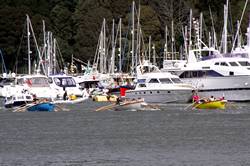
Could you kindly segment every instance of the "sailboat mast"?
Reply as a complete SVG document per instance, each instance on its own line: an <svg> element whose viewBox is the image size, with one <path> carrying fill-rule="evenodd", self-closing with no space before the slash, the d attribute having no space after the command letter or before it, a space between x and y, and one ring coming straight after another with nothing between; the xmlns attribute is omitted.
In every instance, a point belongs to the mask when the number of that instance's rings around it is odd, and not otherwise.
<svg viewBox="0 0 250 166"><path fill-rule="evenodd" d="M223 38L223 53L226 54L227 52L227 26L228 12L228 0L227 1L225 6L224 4L224 29L223 33L224 31Z"/></svg>
<svg viewBox="0 0 250 166"><path fill-rule="evenodd" d="M120 17L119 26L119 71L121 74L121 57L122 55L121 46L122 48L121 43L121 28L122 20Z"/></svg>
<svg viewBox="0 0 250 166"><path fill-rule="evenodd" d="M172 36L171 34L172 40L171 44L172 52L172 60L175 59L174 52L174 30L173 19L172 21L172 30L171 28L172 32Z"/></svg>
<svg viewBox="0 0 250 166"><path fill-rule="evenodd" d="M139 2L139 6L137 18L137 47L136 60L135 64L137 67L138 63L138 59L140 58L140 38L141 40L140 35L140 0Z"/></svg>
<svg viewBox="0 0 250 166"><path fill-rule="evenodd" d="M106 51L107 53L106 46L106 19L104 19L104 28L103 32L104 36L103 39L104 49L103 64L103 73L106 73Z"/></svg>
<svg viewBox="0 0 250 166"><path fill-rule="evenodd" d="M31 60L30 53L31 55L30 46L30 36L29 23L30 19L29 21L29 17L30 16L26 15L27 19L27 39L28 53L28 73L30 76L31 72Z"/></svg>
<svg viewBox="0 0 250 166"><path fill-rule="evenodd" d="M165 30L165 42L164 55L165 60L167 60L168 48L168 29L166 25Z"/></svg>
<svg viewBox="0 0 250 166"><path fill-rule="evenodd" d="M114 74L114 67L115 63L114 65L115 61L115 43L114 39L115 33L114 35L115 31L114 33L115 29L115 26L114 19L111 21L113 22L112 27L112 39L111 37L112 41L111 40L112 44L112 48L111 61L111 72L110 70L111 74Z"/></svg>
<svg viewBox="0 0 250 166"><path fill-rule="evenodd" d="M149 36L149 47L148 45L149 50L147 51L149 51L148 55L149 55L148 59L150 63L151 57L151 36Z"/></svg>
<svg viewBox="0 0 250 166"><path fill-rule="evenodd" d="M53 73L51 74L56 74L56 38L54 38L53 45L53 67L52 65L53 69Z"/></svg>
<svg viewBox="0 0 250 166"><path fill-rule="evenodd" d="M134 67L135 69L134 62L134 37L135 39L134 32L135 28L134 19L134 15L135 3L133 0L132 7L132 51L131 52L132 56L131 54L132 59L131 63L132 63L131 67L132 65L132 72L134 75Z"/></svg>
<svg viewBox="0 0 250 166"><path fill-rule="evenodd" d="M193 22L192 17L193 17L192 14L192 9L190 9L190 18L189 22L190 20L189 25L189 52L192 48L192 20Z"/></svg>

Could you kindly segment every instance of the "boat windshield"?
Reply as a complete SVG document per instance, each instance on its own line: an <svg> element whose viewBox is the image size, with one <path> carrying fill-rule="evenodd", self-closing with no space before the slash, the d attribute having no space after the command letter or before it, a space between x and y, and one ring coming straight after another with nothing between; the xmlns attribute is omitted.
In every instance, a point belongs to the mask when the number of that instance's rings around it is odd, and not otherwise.
<svg viewBox="0 0 250 166"><path fill-rule="evenodd" d="M76 87L76 83L74 79L70 77L56 77L55 76L54 81L57 86L64 87Z"/></svg>
<svg viewBox="0 0 250 166"><path fill-rule="evenodd" d="M172 81L177 84L180 83L182 83L182 81L178 78L171 78Z"/></svg>
<svg viewBox="0 0 250 166"><path fill-rule="evenodd" d="M159 80L161 81L160 82L163 84L172 84L172 81L168 78L163 78Z"/></svg>
<svg viewBox="0 0 250 166"><path fill-rule="evenodd" d="M138 81L136 82L141 83L145 83L146 79L138 79Z"/></svg>
<svg viewBox="0 0 250 166"><path fill-rule="evenodd" d="M247 61L239 61L239 64L242 66L250 66L250 63Z"/></svg>
<svg viewBox="0 0 250 166"><path fill-rule="evenodd" d="M30 79L32 84L32 86L37 87L49 87L48 79L44 77L35 77Z"/></svg>

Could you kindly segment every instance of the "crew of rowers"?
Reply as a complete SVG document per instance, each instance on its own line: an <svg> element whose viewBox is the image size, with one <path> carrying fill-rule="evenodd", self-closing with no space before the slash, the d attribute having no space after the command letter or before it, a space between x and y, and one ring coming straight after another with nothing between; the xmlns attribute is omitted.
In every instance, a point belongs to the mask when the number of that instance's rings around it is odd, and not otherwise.
<svg viewBox="0 0 250 166"><path fill-rule="evenodd" d="M193 93L192 101L196 103L211 102L211 101L224 100L225 99L224 96L218 99L217 99L213 96L208 97L210 98L202 98L201 100L197 92L195 90Z"/></svg>

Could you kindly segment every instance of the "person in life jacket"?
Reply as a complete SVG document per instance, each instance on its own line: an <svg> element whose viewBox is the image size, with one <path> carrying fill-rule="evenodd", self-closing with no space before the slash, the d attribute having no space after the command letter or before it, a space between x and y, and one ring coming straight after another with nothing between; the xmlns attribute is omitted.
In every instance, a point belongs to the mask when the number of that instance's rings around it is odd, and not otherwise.
<svg viewBox="0 0 250 166"><path fill-rule="evenodd" d="M200 98L198 95L196 91L193 92L193 97L192 98L193 102L199 102Z"/></svg>

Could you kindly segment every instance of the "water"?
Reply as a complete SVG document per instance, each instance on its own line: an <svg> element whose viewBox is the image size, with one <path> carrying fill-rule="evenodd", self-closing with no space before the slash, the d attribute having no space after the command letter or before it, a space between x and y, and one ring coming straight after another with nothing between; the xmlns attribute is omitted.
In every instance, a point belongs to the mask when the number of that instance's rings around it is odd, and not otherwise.
<svg viewBox="0 0 250 166"><path fill-rule="evenodd" d="M25 165L68 166L166 166L198 166L202 165L207 166L241 166L250 165L250 111L248 111L250 103L236 103L238 105L224 111L220 110L201 111L184 109L188 104L179 104L161 105L162 111L142 111L138 112L132 111L112 111L94 112L95 109L107 103L94 103L90 100L81 104L73 105L65 108L72 111L58 112L33 112L15 113L2 108L0 112L0 166L11 165L21 166Z"/></svg>

